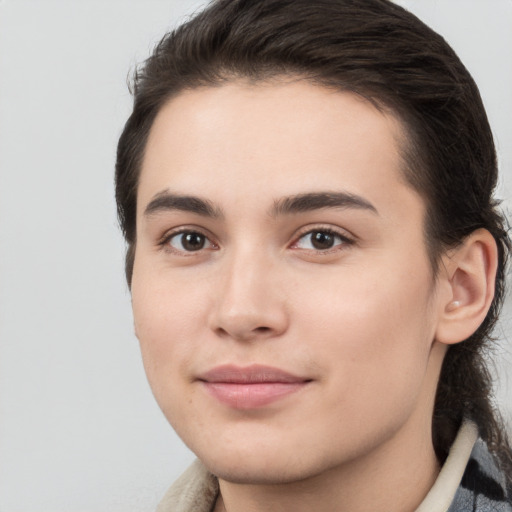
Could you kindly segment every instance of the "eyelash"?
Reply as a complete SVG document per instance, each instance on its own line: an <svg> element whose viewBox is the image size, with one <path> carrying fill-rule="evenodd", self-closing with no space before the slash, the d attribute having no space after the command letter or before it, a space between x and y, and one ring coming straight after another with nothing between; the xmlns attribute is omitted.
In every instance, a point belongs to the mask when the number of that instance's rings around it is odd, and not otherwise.
<svg viewBox="0 0 512 512"><path fill-rule="evenodd" d="M308 235L312 235L315 233L320 233L328 235L339 240L337 244L332 247L325 249L318 249L314 248L310 249L302 249L315 254L328 254L337 251L342 250L348 246L352 245L356 242L354 239L341 232L330 227L316 226L312 228L311 227L305 228L303 232L298 235L294 242L292 242L291 247L292 248L296 247L299 242Z"/></svg>
<svg viewBox="0 0 512 512"><path fill-rule="evenodd" d="M195 251L190 251L177 249L171 246L170 243L172 239L181 235L187 234L194 235L198 235L202 237L213 247L208 249L218 249L218 245L212 241L211 237L204 233L200 229L190 228L182 228L180 229L166 234L159 240L158 245L159 247L168 252L175 254L191 256L202 252L205 248L201 248Z"/></svg>
<svg viewBox="0 0 512 512"><path fill-rule="evenodd" d="M219 247L211 238L199 229L189 228L183 228L166 234L158 241L158 246L168 252L176 254L192 256L207 250L217 250ZM308 235L316 233L321 233L335 238L340 241L332 247L325 249L302 249L315 254L326 254L341 250L346 247L354 244L355 240L340 232L329 227L316 226L313 228L305 228L303 232L299 234L289 246L290 248L300 250L297 246L300 241ZM184 234L197 235L203 237L212 246L207 248L202 247L196 250L176 249L169 244L174 238Z"/></svg>

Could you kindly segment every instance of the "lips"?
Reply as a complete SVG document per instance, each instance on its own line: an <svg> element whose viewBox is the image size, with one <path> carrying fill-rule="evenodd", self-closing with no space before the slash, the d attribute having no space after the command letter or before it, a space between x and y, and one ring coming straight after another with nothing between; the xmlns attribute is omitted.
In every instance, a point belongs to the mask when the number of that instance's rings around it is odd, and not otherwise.
<svg viewBox="0 0 512 512"><path fill-rule="evenodd" d="M236 409L252 409L266 406L302 389L310 383L311 379L297 376L276 368L259 365L254 365L247 367L241 367L230 365L225 365L214 368L199 376L198 379L210 395L222 403Z"/></svg>

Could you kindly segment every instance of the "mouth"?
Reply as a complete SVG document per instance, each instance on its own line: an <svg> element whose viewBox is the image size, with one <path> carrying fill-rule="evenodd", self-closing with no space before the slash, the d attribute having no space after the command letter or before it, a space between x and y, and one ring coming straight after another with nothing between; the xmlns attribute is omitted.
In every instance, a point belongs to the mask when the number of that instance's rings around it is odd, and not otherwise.
<svg viewBox="0 0 512 512"><path fill-rule="evenodd" d="M236 409L254 409L266 406L302 389L308 385L312 380L308 378L297 376L276 368L259 365L253 365L246 367L240 367L232 365L223 365L212 369L197 377L209 394L222 403Z"/></svg>

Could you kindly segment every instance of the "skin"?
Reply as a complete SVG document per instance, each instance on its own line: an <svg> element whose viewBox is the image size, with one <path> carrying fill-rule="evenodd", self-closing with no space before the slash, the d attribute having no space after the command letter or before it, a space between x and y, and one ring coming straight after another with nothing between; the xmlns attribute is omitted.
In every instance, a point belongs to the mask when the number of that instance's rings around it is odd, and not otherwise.
<svg viewBox="0 0 512 512"><path fill-rule="evenodd" d="M401 177L403 137L401 124L354 94L331 91L299 80L253 85L241 81L182 93L163 106L152 127L143 162L138 192L137 241L132 286L134 319L147 375L157 401L177 433L219 479L221 492L216 511L411 511L422 501L439 472L431 441L431 420L435 390L446 345L435 341L453 292L443 268L434 280L423 236L425 202ZM229 363L244 366L256 363L275 367L310 380L302 389L264 407L246 410L226 406L206 391L198 376L216 366ZM320 207L300 212L275 211L286 197L323 192L350 194L373 206ZM148 205L164 195L196 196L208 202L212 211L187 211L167 203L147 213ZM204 248L194 251L186 250L179 229L204 235ZM320 251L312 245L311 231L332 231L333 247Z"/></svg>

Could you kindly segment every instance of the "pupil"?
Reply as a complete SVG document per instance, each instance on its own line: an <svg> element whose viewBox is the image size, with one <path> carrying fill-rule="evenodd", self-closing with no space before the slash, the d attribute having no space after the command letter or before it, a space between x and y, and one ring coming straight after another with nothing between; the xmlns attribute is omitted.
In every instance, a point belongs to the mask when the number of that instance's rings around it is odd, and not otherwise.
<svg viewBox="0 0 512 512"><path fill-rule="evenodd" d="M334 238L331 234L324 232L314 232L312 235L312 245L317 249L323 250L328 249L333 247L334 242Z"/></svg>
<svg viewBox="0 0 512 512"><path fill-rule="evenodd" d="M205 243L205 237L198 233L190 233L183 235L182 244L185 249L189 251L195 251L199 250L203 248Z"/></svg>

